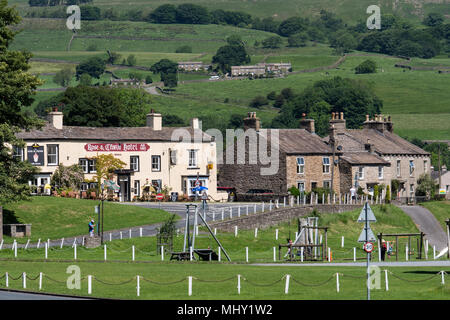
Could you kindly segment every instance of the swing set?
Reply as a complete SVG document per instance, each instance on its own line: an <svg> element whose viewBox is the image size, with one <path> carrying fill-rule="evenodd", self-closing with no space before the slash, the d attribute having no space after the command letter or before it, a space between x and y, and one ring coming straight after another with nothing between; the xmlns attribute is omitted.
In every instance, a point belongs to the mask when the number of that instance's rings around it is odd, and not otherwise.
<svg viewBox="0 0 450 320"><path fill-rule="evenodd" d="M417 259L422 259L423 241L425 233L421 232L419 233L399 233L387 234L379 233L377 236L381 246L384 237L396 238L394 239L396 240L386 241L387 247L386 255L389 257L395 255L397 262L399 255L399 248L400 244L399 240L403 239L407 239L408 251L408 260L411 255L415 255L417 251ZM411 238L416 238L416 252L411 245Z"/></svg>

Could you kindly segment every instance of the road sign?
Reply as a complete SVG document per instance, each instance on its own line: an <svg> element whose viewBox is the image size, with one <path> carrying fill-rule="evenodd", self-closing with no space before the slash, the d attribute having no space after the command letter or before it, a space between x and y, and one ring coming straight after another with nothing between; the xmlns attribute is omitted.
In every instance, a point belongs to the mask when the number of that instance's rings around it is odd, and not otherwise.
<svg viewBox="0 0 450 320"><path fill-rule="evenodd" d="M358 239L358 242L362 242L364 243L372 241L376 241L376 238L373 233L370 227L368 227L367 234L367 238L369 239L366 239L366 232L365 227L362 231Z"/></svg>
<svg viewBox="0 0 450 320"><path fill-rule="evenodd" d="M372 252L374 247L373 243L369 242L366 242L364 245L364 250L368 253Z"/></svg>
<svg viewBox="0 0 450 320"><path fill-rule="evenodd" d="M156 199L158 200L162 200L164 197L164 195L160 193L156 195Z"/></svg>
<svg viewBox="0 0 450 320"><path fill-rule="evenodd" d="M446 192L446 189L442 188L440 189L439 190L439 194L444 194L445 196Z"/></svg>
<svg viewBox="0 0 450 320"><path fill-rule="evenodd" d="M367 221L370 222L375 222L377 221L373 212L368 203L366 204L367 208ZM363 207L359 216L357 222L365 222L366 220L366 211L365 213L366 208L364 207Z"/></svg>

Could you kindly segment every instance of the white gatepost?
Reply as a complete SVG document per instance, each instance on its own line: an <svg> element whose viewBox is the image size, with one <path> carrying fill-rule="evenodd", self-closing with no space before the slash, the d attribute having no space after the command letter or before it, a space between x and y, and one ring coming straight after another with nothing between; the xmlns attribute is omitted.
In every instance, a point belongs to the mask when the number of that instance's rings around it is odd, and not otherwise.
<svg viewBox="0 0 450 320"><path fill-rule="evenodd" d="M5 286L8 287L9 287L9 276L8 272L5 272Z"/></svg>
<svg viewBox="0 0 450 320"><path fill-rule="evenodd" d="M104 248L104 261L107 261L107 247L105 243Z"/></svg>
<svg viewBox="0 0 450 320"><path fill-rule="evenodd" d="M276 247L273 247L273 261L276 262Z"/></svg>
<svg viewBox="0 0 450 320"><path fill-rule="evenodd" d="M44 249L45 253L45 259L48 259L48 245L49 244L45 243L45 251Z"/></svg>
<svg viewBox="0 0 450 320"><path fill-rule="evenodd" d="M437 247L433 246L433 260L437 259L436 258L436 248Z"/></svg>
<svg viewBox="0 0 450 320"><path fill-rule="evenodd" d="M297 196L297 204L299 207L300 203L300 198L301 197Z"/></svg>
<svg viewBox="0 0 450 320"><path fill-rule="evenodd" d="M249 211L249 205L246 205L246 214L248 217Z"/></svg>
<svg viewBox="0 0 450 320"><path fill-rule="evenodd" d="M188 296L191 296L192 294L192 276L188 276Z"/></svg>
<svg viewBox="0 0 450 320"><path fill-rule="evenodd" d="M336 273L336 285L337 291L339 294L340 290L339 277L339 273Z"/></svg>
<svg viewBox="0 0 450 320"><path fill-rule="evenodd" d="M238 233L238 226L235 226L234 229L235 233L234 231L235 234L235 237L237 237Z"/></svg>
<svg viewBox="0 0 450 320"><path fill-rule="evenodd" d="M42 290L42 284L43 274L41 271L39 274L39 290Z"/></svg>
<svg viewBox="0 0 450 320"><path fill-rule="evenodd" d="M344 248L344 236L342 236L341 239L341 247Z"/></svg>
<svg viewBox="0 0 450 320"><path fill-rule="evenodd" d="M378 240L378 259L380 263L381 261L381 243L379 238Z"/></svg>
<svg viewBox="0 0 450 320"><path fill-rule="evenodd" d="M14 240L14 255L16 259L17 257L17 245L18 247L16 240Z"/></svg>
<svg viewBox="0 0 450 320"><path fill-rule="evenodd" d="M122 232L121 230L120 232L120 240L122 240L123 239Z"/></svg>
<svg viewBox="0 0 450 320"><path fill-rule="evenodd" d="M300 249L301 253L301 262L305 261L304 260L304 247L301 247L301 251Z"/></svg>
<svg viewBox="0 0 450 320"><path fill-rule="evenodd" d="M111 243L112 239L112 234L110 232L109 236L109 240Z"/></svg>
<svg viewBox="0 0 450 320"><path fill-rule="evenodd" d="M137 275L137 295L139 298L140 294L140 277L141 276Z"/></svg>
<svg viewBox="0 0 450 320"><path fill-rule="evenodd" d="M62 249L64 244L64 238L62 238L61 241L60 249Z"/></svg>
<svg viewBox="0 0 450 320"><path fill-rule="evenodd" d="M218 247L218 262L221 262L221 247Z"/></svg>
<svg viewBox="0 0 450 320"><path fill-rule="evenodd" d="M221 216L221 220L224 220L224 210L222 207Z"/></svg>
<svg viewBox="0 0 450 320"><path fill-rule="evenodd" d="M232 217L232 207L229 208L230 214L230 220Z"/></svg>
<svg viewBox="0 0 450 320"><path fill-rule="evenodd" d="M135 261L135 247L136 246L132 245L132 261Z"/></svg>
<svg viewBox="0 0 450 320"><path fill-rule="evenodd" d="M77 260L77 245L75 242L74 247L74 260Z"/></svg>
<svg viewBox="0 0 450 320"><path fill-rule="evenodd" d="M444 285L445 285L445 280L444 275L445 271L441 271L440 274L441 272L441 284Z"/></svg>
<svg viewBox="0 0 450 320"><path fill-rule="evenodd" d="M213 211L213 221L215 221L215 211Z"/></svg>
<svg viewBox="0 0 450 320"><path fill-rule="evenodd" d="M89 295L92 294L92 275L88 275L88 293Z"/></svg>
<svg viewBox="0 0 450 320"><path fill-rule="evenodd" d="M263 201L262 203L262 211L260 212L264 212L265 203Z"/></svg>
<svg viewBox="0 0 450 320"><path fill-rule="evenodd" d="M238 217L240 217L240 214L241 208L242 207L238 206Z"/></svg>
<svg viewBox="0 0 450 320"><path fill-rule="evenodd" d="M410 260L409 259L409 249L407 245L406 246L406 251L405 249L406 253L406 261Z"/></svg>
<svg viewBox="0 0 450 320"><path fill-rule="evenodd" d="M142 226L141 228L140 226L139 232L139 236L142 237L143 235L142 231L143 232Z"/></svg>
<svg viewBox="0 0 450 320"><path fill-rule="evenodd" d="M286 207L286 197L283 197L283 207Z"/></svg>
<svg viewBox="0 0 450 320"><path fill-rule="evenodd" d="M285 290L285 294L288 294L289 290L290 275L288 274L286 275Z"/></svg>
<svg viewBox="0 0 450 320"><path fill-rule="evenodd" d="M384 270L385 272L385 287L386 291L389 291L388 276L388 270Z"/></svg>
<svg viewBox="0 0 450 320"><path fill-rule="evenodd" d="M84 246L85 242L85 238L83 235L82 240L82 246Z"/></svg>
<svg viewBox="0 0 450 320"><path fill-rule="evenodd" d="M193 251L192 246L189 247L190 253L190 261L194 260L193 259Z"/></svg>
<svg viewBox="0 0 450 320"><path fill-rule="evenodd" d="M238 294L240 294L241 284L241 280L240 282L241 278L240 280L241 275L239 273L237 276L237 286Z"/></svg>
<svg viewBox="0 0 450 320"><path fill-rule="evenodd" d="M245 252L246 250L246 261L248 264L248 248L247 246Z"/></svg>
<svg viewBox="0 0 450 320"><path fill-rule="evenodd" d="M269 207L269 211L272 211L272 200L270 200Z"/></svg>
<svg viewBox="0 0 450 320"><path fill-rule="evenodd" d="M258 229L256 226L254 236L256 239L258 234Z"/></svg>
<svg viewBox="0 0 450 320"><path fill-rule="evenodd" d="M353 250L353 261L356 262L356 247L354 247Z"/></svg>
<svg viewBox="0 0 450 320"><path fill-rule="evenodd" d="M23 272L22 276L23 288L26 289L26 272Z"/></svg>
<svg viewBox="0 0 450 320"><path fill-rule="evenodd" d="M331 262L331 255L330 257L331 250L329 246L328 249L328 262Z"/></svg>
<svg viewBox="0 0 450 320"><path fill-rule="evenodd" d="M257 206L255 202L254 207L254 213L258 212L257 211Z"/></svg>
<svg viewBox="0 0 450 320"><path fill-rule="evenodd" d="M214 235L218 234L217 233L217 228L214 228Z"/></svg>
<svg viewBox="0 0 450 320"><path fill-rule="evenodd" d="M161 261L164 261L164 246L161 246Z"/></svg>
<svg viewBox="0 0 450 320"><path fill-rule="evenodd" d="M277 228L275 231L275 240L278 240L278 235L279 231Z"/></svg>

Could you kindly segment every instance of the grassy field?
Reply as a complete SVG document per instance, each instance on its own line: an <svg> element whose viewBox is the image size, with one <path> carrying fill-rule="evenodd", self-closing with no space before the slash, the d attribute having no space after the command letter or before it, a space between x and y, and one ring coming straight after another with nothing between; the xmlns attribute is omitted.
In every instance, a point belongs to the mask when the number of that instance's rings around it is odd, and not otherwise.
<svg viewBox="0 0 450 320"><path fill-rule="evenodd" d="M444 231L446 232L447 228L447 226L445 222L446 220L450 219L450 201L433 201L431 202L425 202L421 204L423 206L433 213L433 214L441 225Z"/></svg>
<svg viewBox="0 0 450 320"><path fill-rule="evenodd" d="M340 0L337 5L335 1L329 0L259 0L255 1L235 0L224 0L218 1L196 0L195 3L206 7L211 10L220 9L247 12L256 17L273 17L277 19L284 19L296 15L306 17L317 16L322 8L334 12L347 23L354 23L360 20L366 20L368 16L366 12L367 7L374 3L369 0L362 0L358 1L350 0ZM440 2L429 0L411 3L406 0L397 1L390 0L377 3L383 13L390 13L394 12L415 21L419 21L424 14L430 12L439 12L448 10L448 4ZM131 2L100 0L95 0L94 5L103 9L114 8L118 13L134 9L140 10L144 16L148 15L151 11L160 5L168 3L164 0L138 0ZM9 4L16 4L21 13L25 13L33 11L41 11L44 9L36 8L30 8L27 4L28 0L9 0ZM184 3L192 3L192 0L173 0L169 3L176 5ZM51 11L62 9L49 7Z"/></svg>
<svg viewBox="0 0 450 320"><path fill-rule="evenodd" d="M94 213L94 208L100 201L63 198L51 197L32 197L30 201L23 201L18 203L10 204L4 206L4 223L23 223L32 224L32 235L31 240L35 242L38 238L47 239L58 239L64 237L77 236L83 234L87 234L87 225L92 217L97 221L97 214ZM163 221L169 217L168 213L162 210L156 209L147 209L135 206L125 206L120 204L105 202L104 211L104 231L122 228L157 223ZM19 239L24 243L27 239Z"/></svg>
<svg viewBox="0 0 450 320"><path fill-rule="evenodd" d="M249 299L282 300L289 299L306 300L366 300L365 269L358 267L271 267L232 265L218 265L207 263L156 263L150 264L128 263L75 263L81 269L81 289L67 289L66 282L69 276L66 270L72 263L32 262L10 262L0 261L3 279L0 280L0 287L5 287L4 271L10 273L9 288L21 289L21 279L14 281L24 272L32 279L39 276L39 272L44 272L43 292L59 293L82 296L87 296L87 275L93 275L92 296L97 297L128 299L173 300L187 299L206 300L218 299L223 300ZM389 291L385 291L384 272L382 272L379 289L371 289L371 299L376 300L402 299L407 300L446 300L450 298L450 287L448 275L444 286L440 282L440 275L435 275L443 268L425 267L382 267L389 271ZM38 291L38 280L27 280L27 290ZM291 275L289 294L284 293L285 280L282 278L287 274ZM188 296L187 276L193 276L192 296ZM140 285L140 297L136 296L136 275L141 276ZM236 292L237 274L241 274L241 293ZM339 273L340 292L337 292L335 274ZM325 283L317 288L302 285L317 284ZM272 286L258 287L257 285L273 284Z"/></svg>

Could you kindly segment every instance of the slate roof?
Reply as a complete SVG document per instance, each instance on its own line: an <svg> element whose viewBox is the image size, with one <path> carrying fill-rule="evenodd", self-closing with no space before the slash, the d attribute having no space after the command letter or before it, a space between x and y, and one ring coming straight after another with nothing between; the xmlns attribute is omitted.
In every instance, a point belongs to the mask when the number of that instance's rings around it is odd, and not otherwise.
<svg viewBox="0 0 450 320"><path fill-rule="evenodd" d="M97 141L181 141L182 137L177 140L172 140L172 134L178 129L184 129L194 138L194 131L202 138L203 142L209 142L214 141L212 137L206 134L199 129L194 129L191 127L163 127L162 130L154 130L149 127L92 127L70 126L64 126L60 131L48 123L40 130L22 131L16 135L20 139L27 140L77 140L86 141L90 140Z"/></svg>
<svg viewBox="0 0 450 320"><path fill-rule="evenodd" d="M340 157L341 159L351 164L356 164L377 165L385 165L389 166L390 162L384 160L384 159L377 155L366 152L349 152L342 155Z"/></svg>

